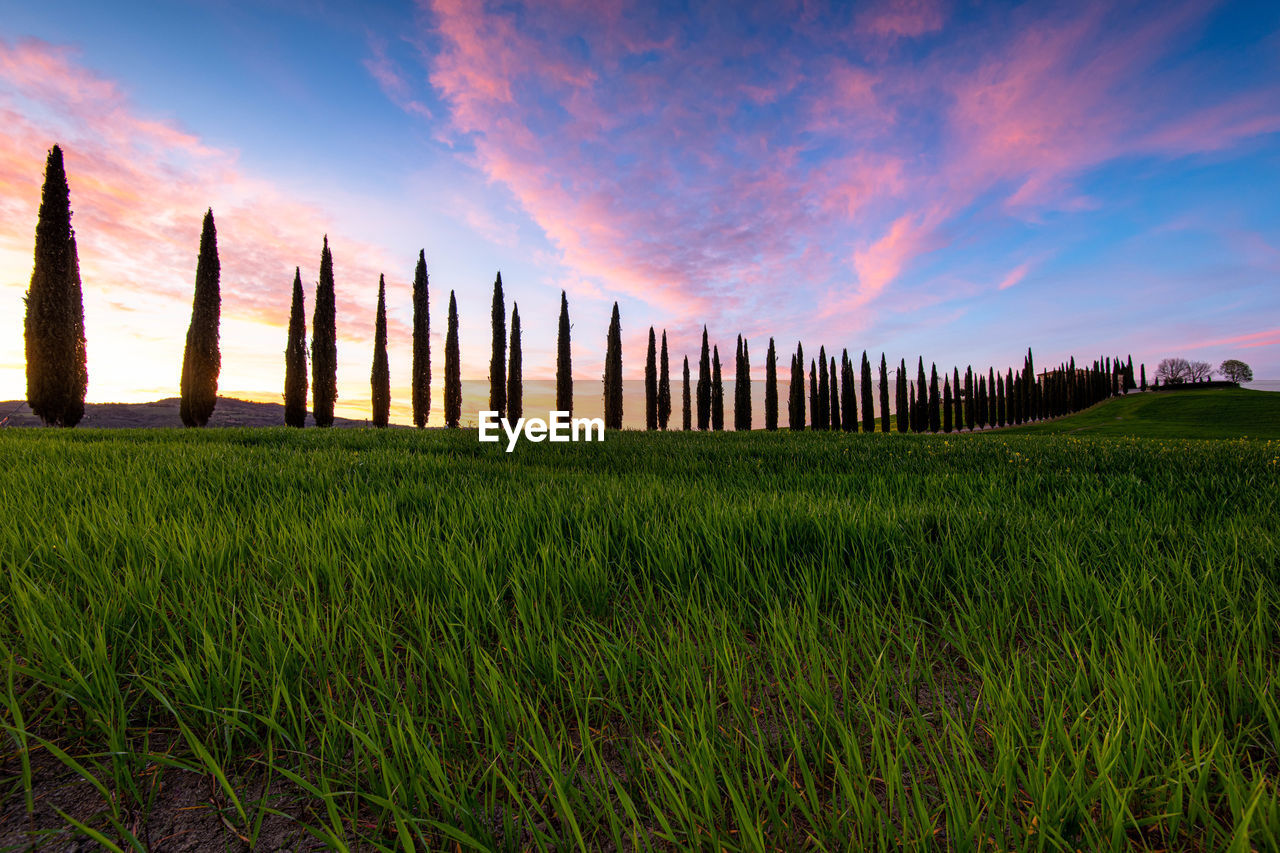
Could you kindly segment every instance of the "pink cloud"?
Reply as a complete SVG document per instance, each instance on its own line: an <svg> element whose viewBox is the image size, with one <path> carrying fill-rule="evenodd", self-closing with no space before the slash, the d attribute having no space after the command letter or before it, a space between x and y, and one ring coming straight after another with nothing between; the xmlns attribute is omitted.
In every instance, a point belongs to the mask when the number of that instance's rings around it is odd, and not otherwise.
<svg viewBox="0 0 1280 853"><path fill-rule="evenodd" d="M902 37L913 38L935 32L942 28L946 18L946 11L939 0L888 0L874 7L860 18L859 29L863 32L878 37Z"/></svg>
<svg viewBox="0 0 1280 853"><path fill-rule="evenodd" d="M998 284L997 289L1002 291L1010 288L1020 283L1029 271L1032 265L1031 262L1024 262L1011 270Z"/></svg>
<svg viewBox="0 0 1280 853"><path fill-rule="evenodd" d="M1187 349L1200 349L1232 346L1246 348L1269 346L1280 344L1280 327L1269 330L1203 341L1187 345Z"/></svg>

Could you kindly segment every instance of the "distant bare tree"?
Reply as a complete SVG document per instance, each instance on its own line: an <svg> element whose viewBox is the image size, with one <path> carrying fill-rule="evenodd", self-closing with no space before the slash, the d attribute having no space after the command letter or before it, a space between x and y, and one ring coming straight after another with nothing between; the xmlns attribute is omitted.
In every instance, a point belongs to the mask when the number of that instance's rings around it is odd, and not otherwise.
<svg viewBox="0 0 1280 853"><path fill-rule="evenodd" d="M1213 367L1209 363L1200 361L1189 361L1190 382L1202 382L1211 380L1213 373Z"/></svg>
<svg viewBox="0 0 1280 853"><path fill-rule="evenodd" d="M1218 370L1227 380L1235 382L1249 382L1253 380L1253 375L1250 367L1244 362L1234 359L1229 359L1221 363Z"/></svg>
<svg viewBox="0 0 1280 853"><path fill-rule="evenodd" d="M1156 370L1156 379L1162 384L1179 384L1190 381L1191 373L1190 363L1187 359L1175 357L1161 360Z"/></svg>

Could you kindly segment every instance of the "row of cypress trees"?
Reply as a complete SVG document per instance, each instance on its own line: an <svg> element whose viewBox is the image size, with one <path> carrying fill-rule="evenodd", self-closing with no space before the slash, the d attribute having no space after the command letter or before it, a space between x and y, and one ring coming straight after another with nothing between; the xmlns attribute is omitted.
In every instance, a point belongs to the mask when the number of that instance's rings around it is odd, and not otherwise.
<svg viewBox="0 0 1280 853"><path fill-rule="evenodd" d="M1030 348L1021 371L988 372L943 373L940 387L936 364L927 377L920 357L914 383L909 383L905 359L895 368L895 416L899 432L947 432L1019 424L1078 411L1101 400L1146 385L1145 364L1138 385L1132 359L1100 358L1084 369L1071 360L1037 376ZM48 154L36 236L35 263L26 304L26 347L29 405L47 425L74 426L83 417L87 370L82 297L68 186L61 148L55 144ZM304 427L310 389L315 424L332 426L337 392L336 304L333 259L326 234L323 245L308 349L300 268L295 268L285 358L285 423ZM865 350L858 370L845 349L839 363L822 348L809 365L807 404L803 345L791 357L788 408L788 428L874 432L876 428L872 367ZM215 410L219 372L220 268L213 211L207 210L202 227L192 308L182 367L180 415L185 426L204 426ZM493 285L489 408L515 421L523 414L521 323L517 304L512 306L509 337L501 272ZM683 362L682 428L696 429L724 430L725 420L721 359L704 325L695 394L687 355ZM430 346L429 281L424 251L419 252L413 283L413 354L411 388L414 425L424 427L430 414ZM668 430L672 410L667 334L650 327L645 368L645 428ZM379 278L371 378L373 425L388 425L391 399L387 339L385 275ZM623 415L621 329L618 305L614 302L608 331L603 379L606 428L620 429ZM456 295L451 290L445 349L444 421L456 428L462 407ZM557 343L556 408L573 412L570 329L567 296L562 290ZM752 429L749 342L738 334L735 352L733 422L735 430ZM771 337L766 355L765 428L778 429L777 350ZM890 432L888 363L883 353L879 365L880 432Z"/></svg>

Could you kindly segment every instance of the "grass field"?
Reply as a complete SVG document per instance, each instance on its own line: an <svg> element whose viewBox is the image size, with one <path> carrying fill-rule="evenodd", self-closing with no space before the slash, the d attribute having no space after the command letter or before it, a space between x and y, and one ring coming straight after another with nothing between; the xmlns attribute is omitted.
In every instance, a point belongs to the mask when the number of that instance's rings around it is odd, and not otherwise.
<svg viewBox="0 0 1280 853"><path fill-rule="evenodd" d="M1105 401L1083 412L1056 420L1009 429L1008 433L1085 435L1094 436L1133 436L1157 438L1190 438L1211 439L1244 437L1266 439L1280 439L1280 393L1243 389L1134 393Z"/></svg>
<svg viewBox="0 0 1280 853"><path fill-rule="evenodd" d="M294 834L340 849L691 849L1273 850L1280 846L1280 444L993 434L946 438L832 434L610 435L603 445L521 444L511 456L467 433L285 430L0 432L0 640L3 644L0 846L94 834L124 848L211 850L298 845Z"/></svg>

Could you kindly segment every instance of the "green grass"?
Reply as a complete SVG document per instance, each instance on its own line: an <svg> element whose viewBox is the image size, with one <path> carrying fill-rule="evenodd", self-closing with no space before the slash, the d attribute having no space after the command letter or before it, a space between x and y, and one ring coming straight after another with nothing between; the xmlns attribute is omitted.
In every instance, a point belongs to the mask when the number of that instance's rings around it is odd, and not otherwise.
<svg viewBox="0 0 1280 853"><path fill-rule="evenodd" d="M1280 520L1280 444L993 435L934 437L828 434L610 435L603 445L521 444L511 456L465 432L272 431L0 432L0 611L5 749L0 809L42 808L48 762L73 763L103 791L102 806L75 819L123 847L143 836L165 767L205 772L228 827L252 841L276 807L261 786L300 795L287 812L334 848L832 850L856 848L1270 850L1280 846Z"/></svg>
<svg viewBox="0 0 1280 853"><path fill-rule="evenodd" d="M1217 389L1213 390L1135 393L1106 401L1080 413L1052 421L1009 429L1005 433L1090 435L1095 436L1135 436L1157 438L1189 438L1206 439L1237 438L1280 439L1280 393L1243 389Z"/></svg>

